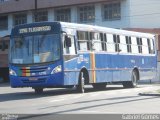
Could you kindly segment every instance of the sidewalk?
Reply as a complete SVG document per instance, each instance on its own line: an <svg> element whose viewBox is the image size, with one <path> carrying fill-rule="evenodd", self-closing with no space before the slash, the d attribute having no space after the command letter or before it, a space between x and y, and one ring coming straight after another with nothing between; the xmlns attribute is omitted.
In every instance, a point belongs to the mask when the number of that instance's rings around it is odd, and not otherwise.
<svg viewBox="0 0 160 120"><path fill-rule="evenodd" d="M8 82L2 82L4 83L0 83L0 87L6 87L10 86L10 83Z"/></svg>
<svg viewBox="0 0 160 120"><path fill-rule="evenodd" d="M144 96L160 96L160 89L157 89L159 90L145 92L143 93L139 93L139 95ZM160 86L159 85L159 87L160 87Z"/></svg>

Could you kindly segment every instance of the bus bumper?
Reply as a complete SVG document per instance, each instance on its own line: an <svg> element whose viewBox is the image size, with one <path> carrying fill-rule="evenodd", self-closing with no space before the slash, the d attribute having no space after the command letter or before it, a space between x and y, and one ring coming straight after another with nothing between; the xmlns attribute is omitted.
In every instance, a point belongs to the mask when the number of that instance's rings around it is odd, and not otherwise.
<svg viewBox="0 0 160 120"><path fill-rule="evenodd" d="M20 87L41 87L45 88L50 87L63 86L64 84L64 80L63 73L59 73L55 74L46 76L32 77L24 77L14 76L10 76L10 81L11 87L15 88Z"/></svg>

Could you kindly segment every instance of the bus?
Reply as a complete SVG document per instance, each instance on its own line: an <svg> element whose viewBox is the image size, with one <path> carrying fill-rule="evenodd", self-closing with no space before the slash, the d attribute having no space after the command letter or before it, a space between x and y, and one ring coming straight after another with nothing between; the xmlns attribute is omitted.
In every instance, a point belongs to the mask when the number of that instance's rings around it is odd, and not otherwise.
<svg viewBox="0 0 160 120"><path fill-rule="evenodd" d="M10 76L11 87L15 88L20 87L30 87L34 89L35 93L42 93L44 88L57 87L76 87L76 90L84 94L85 89L85 85L91 84L93 88L102 89L106 87L107 83L121 83L126 88L132 88L136 87L139 80L152 79L155 77L156 73L157 59L157 55L155 46L155 36L151 34L128 31L123 30L90 25L72 23L62 22L40 22L36 23L33 23L16 26L13 28L11 33L10 48L9 62Z"/></svg>
<svg viewBox="0 0 160 120"><path fill-rule="evenodd" d="M8 59L8 55L9 41L9 36L7 35L8 36L1 37L0 40L0 76L1 82L5 82L9 81L9 74Z"/></svg>

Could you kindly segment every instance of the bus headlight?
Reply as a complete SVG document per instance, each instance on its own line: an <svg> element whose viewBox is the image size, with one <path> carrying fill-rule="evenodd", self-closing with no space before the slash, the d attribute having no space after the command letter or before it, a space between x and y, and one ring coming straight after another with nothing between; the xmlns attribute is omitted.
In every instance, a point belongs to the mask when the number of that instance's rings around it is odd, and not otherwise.
<svg viewBox="0 0 160 120"><path fill-rule="evenodd" d="M17 76L16 72L14 70L10 69L9 72L10 75Z"/></svg>
<svg viewBox="0 0 160 120"><path fill-rule="evenodd" d="M62 71L62 66L60 65L56 67L52 70L51 74L53 74L58 73Z"/></svg>

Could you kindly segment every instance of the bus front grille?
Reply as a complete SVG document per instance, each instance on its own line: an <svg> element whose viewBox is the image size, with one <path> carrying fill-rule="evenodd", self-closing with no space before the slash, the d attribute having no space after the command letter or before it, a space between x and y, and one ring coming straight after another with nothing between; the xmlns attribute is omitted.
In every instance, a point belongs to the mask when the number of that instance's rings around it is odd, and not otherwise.
<svg viewBox="0 0 160 120"><path fill-rule="evenodd" d="M20 69L19 76L25 77L26 76L37 76L42 75L39 73L43 73L47 71L48 67L46 66L42 66L44 67L37 67L33 68L29 67L24 67Z"/></svg>

